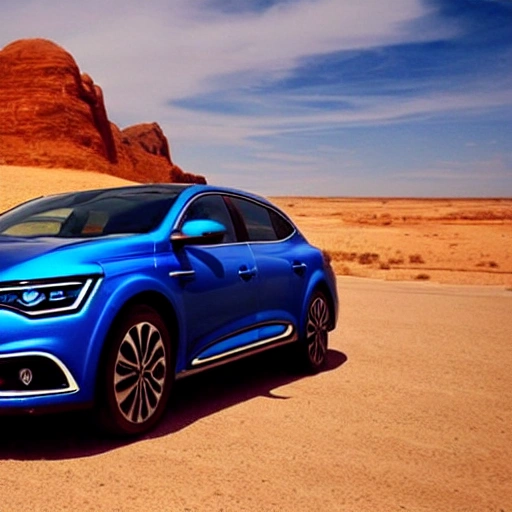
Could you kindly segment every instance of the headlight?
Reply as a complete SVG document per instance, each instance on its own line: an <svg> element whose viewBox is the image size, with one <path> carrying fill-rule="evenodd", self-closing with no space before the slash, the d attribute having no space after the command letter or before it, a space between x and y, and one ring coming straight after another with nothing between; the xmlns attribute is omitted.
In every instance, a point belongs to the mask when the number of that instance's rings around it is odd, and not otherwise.
<svg viewBox="0 0 512 512"><path fill-rule="evenodd" d="M29 316L36 316L77 312L83 305L92 292L100 276L80 276L71 278L50 280L28 281L23 281L15 283L0 283L0 308L12 309Z"/></svg>

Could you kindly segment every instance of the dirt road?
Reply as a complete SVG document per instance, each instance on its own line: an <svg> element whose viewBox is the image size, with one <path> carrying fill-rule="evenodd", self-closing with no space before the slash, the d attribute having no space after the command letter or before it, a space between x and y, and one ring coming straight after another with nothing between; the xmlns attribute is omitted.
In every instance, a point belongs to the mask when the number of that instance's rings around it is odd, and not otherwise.
<svg viewBox="0 0 512 512"><path fill-rule="evenodd" d="M286 353L265 356L178 383L169 413L158 429L144 439L122 443L102 439L91 433L86 416L70 415L41 418L0 418L0 511L221 511L439 511L512 512L512 291L503 288L443 286L426 283L393 283L340 277L341 321L338 329L332 336L328 370L314 377L304 377L282 369Z"/></svg>

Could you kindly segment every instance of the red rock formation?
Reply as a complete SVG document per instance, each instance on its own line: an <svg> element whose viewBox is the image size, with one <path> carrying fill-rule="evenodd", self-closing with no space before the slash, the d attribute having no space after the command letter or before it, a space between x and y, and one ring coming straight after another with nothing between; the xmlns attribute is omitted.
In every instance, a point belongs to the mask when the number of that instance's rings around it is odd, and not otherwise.
<svg viewBox="0 0 512 512"><path fill-rule="evenodd" d="M63 167L99 171L142 182L172 181L205 183L204 177L187 174L172 162L167 140L157 123L132 126L122 131L108 119L101 88L86 74L81 74L72 56L59 46L47 40L33 39L17 41L6 46L0 53L0 164L51 167Z"/></svg>
<svg viewBox="0 0 512 512"><path fill-rule="evenodd" d="M94 123L97 130L101 137L108 160L112 163L117 163L117 152L110 124L104 103L103 93L100 87L94 83L88 74L81 74L79 85L79 96L89 104Z"/></svg>
<svg viewBox="0 0 512 512"><path fill-rule="evenodd" d="M158 123L147 123L145 124L140 124L128 127L122 130L122 132L125 138L122 142L139 146L145 151L154 155L164 156L172 165L168 142Z"/></svg>

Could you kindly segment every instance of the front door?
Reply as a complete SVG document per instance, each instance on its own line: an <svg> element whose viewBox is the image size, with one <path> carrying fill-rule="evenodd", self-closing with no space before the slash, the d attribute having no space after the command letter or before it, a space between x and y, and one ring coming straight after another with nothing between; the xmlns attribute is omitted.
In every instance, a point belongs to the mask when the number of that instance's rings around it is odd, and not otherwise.
<svg viewBox="0 0 512 512"><path fill-rule="evenodd" d="M190 276L183 280L182 291L182 300L184 304L187 347L186 362L188 368L212 362L223 353L229 352L241 345L249 343L256 335L256 327L258 312L255 259L247 243L237 242L234 227L228 210L221 196L214 194L205 194L197 199L188 207L181 224L188 220L203 219L214 220L224 225L227 231L221 243L214 245L198 245L186 246L179 250L183 270L190 270Z"/></svg>

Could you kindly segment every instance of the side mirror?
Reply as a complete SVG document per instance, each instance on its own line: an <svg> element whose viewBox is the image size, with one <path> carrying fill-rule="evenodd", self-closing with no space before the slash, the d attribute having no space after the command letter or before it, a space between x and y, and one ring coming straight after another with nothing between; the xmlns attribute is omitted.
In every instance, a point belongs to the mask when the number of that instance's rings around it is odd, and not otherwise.
<svg viewBox="0 0 512 512"><path fill-rule="evenodd" d="M221 242L227 230L224 225L216 221L205 219L199 220L191 220L185 222L180 231L173 232L171 235L171 242L183 245L191 245L216 244Z"/></svg>

